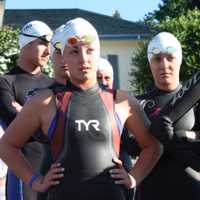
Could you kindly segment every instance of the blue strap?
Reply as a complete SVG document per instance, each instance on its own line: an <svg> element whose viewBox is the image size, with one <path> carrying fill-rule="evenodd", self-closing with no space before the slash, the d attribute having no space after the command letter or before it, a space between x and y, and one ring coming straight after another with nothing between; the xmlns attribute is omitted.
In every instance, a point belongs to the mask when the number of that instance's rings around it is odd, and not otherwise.
<svg viewBox="0 0 200 200"><path fill-rule="evenodd" d="M28 184L32 189L32 185L34 181L38 178L42 176L41 173L37 172L39 173L37 173L32 176L31 177Z"/></svg>

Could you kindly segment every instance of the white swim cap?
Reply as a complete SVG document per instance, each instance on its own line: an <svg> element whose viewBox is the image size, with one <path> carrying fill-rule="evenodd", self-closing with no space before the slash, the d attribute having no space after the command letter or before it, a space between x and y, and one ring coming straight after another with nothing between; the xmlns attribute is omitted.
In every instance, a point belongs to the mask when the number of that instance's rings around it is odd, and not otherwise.
<svg viewBox="0 0 200 200"><path fill-rule="evenodd" d="M113 68L109 61L107 59L101 58L100 57L97 70L102 71L104 71L108 73L111 77L113 80Z"/></svg>
<svg viewBox="0 0 200 200"><path fill-rule="evenodd" d="M61 51L63 55L65 45L71 46L77 44L77 42L81 42L91 44L89 43L94 43L100 46L99 39L97 32L93 25L84 19L82 18L76 18L72 20L71 20L66 23L64 28L63 31L61 43Z"/></svg>
<svg viewBox="0 0 200 200"><path fill-rule="evenodd" d="M162 32L158 34L150 41L150 42L148 46L147 52L148 60L149 62L153 56L162 53L171 54L182 61L182 50L180 42L177 39L174 35L168 32Z"/></svg>
<svg viewBox="0 0 200 200"><path fill-rule="evenodd" d="M39 38L47 42L50 42L52 35L52 31L48 25L43 22L39 21L32 21L24 25L19 36L19 41L20 49L21 49L26 45L31 42Z"/></svg>
<svg viewBox="0 0 200 200"><path fill-rule="evenodd" d="M61 50L61 42L60 42L62 38L62 32L65 26L65 24L64 24L60 26L55 30L51 40L51 46L50 44L51 50L50 48L51 56L52 56L56 48L57 49Z"/></svg>

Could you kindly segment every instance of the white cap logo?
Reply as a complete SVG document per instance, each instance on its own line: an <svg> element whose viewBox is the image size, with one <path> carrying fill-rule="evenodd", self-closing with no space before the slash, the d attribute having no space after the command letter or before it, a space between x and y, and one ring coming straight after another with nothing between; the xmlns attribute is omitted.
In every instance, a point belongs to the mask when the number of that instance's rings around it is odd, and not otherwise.
<svg viewBox="0 0 200 200"><path fill-rule="evenodd" d="M98 45L98 46L100 45L99 40L99 38L96 30L93 26L93 25L89 23L89 22L82 18L75 18L75 19L68 21L65 25L65 29L64 27L61 41L61 48L62 54L63 54L65 46L68 45L68 46L72 46L78 43L78 42L89 43L94 43Z"/></svg>

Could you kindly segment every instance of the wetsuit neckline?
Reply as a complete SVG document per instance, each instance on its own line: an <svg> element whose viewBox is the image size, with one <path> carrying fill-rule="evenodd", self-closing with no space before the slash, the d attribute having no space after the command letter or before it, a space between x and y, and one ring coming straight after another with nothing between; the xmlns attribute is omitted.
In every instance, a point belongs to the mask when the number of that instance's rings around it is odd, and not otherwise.
<svg viewBox="0 0 200 200"><path fill-rule="evenodd" d="M154 92L160 95L167 95L175 93L179 90L182 86L180 83L177 88L171 91L168 91L162 90L156 87L153 89Z"/></svg>
<svg viewBox="0 0 200 200"><path fill-rule="evenodd" d="M97 83L92 87L88 89L84 90L83 90L80 88L72 84L71 81L67 81L66 86L67 90L70 91L76 91L76 93L78 93L82 95L92 95L96 93L100 90L99 84Z"/></svg>
<svg viewBox="0 0 200 200"><path fill-rule="evenodd" d="M42 75L42 72L40 72L36 74L32 74L26 71L19 66L17 66L12 69L7 73L8 75L12 74L10 75L15 74L26 74L33 77L38 77Z"/></svg>
<svg viewBox="0 0 200 200"><path fill-rule="evenodd" d="M15 67L8 72L8 74L28 74L28 72L27 72L18 66Z"/></svg>

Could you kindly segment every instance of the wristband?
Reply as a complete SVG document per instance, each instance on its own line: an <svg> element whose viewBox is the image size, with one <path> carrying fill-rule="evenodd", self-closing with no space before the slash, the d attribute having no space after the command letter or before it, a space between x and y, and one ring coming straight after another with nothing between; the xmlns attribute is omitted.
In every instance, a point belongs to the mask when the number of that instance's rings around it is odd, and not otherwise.
<svg viewBox="0 0 200 200"><path fill-rule="evenodd" d="M31 177L28 183L28 184L32 189L33 182L38 178L43 175L39 172L37 173L32 176Z"/></svg>

